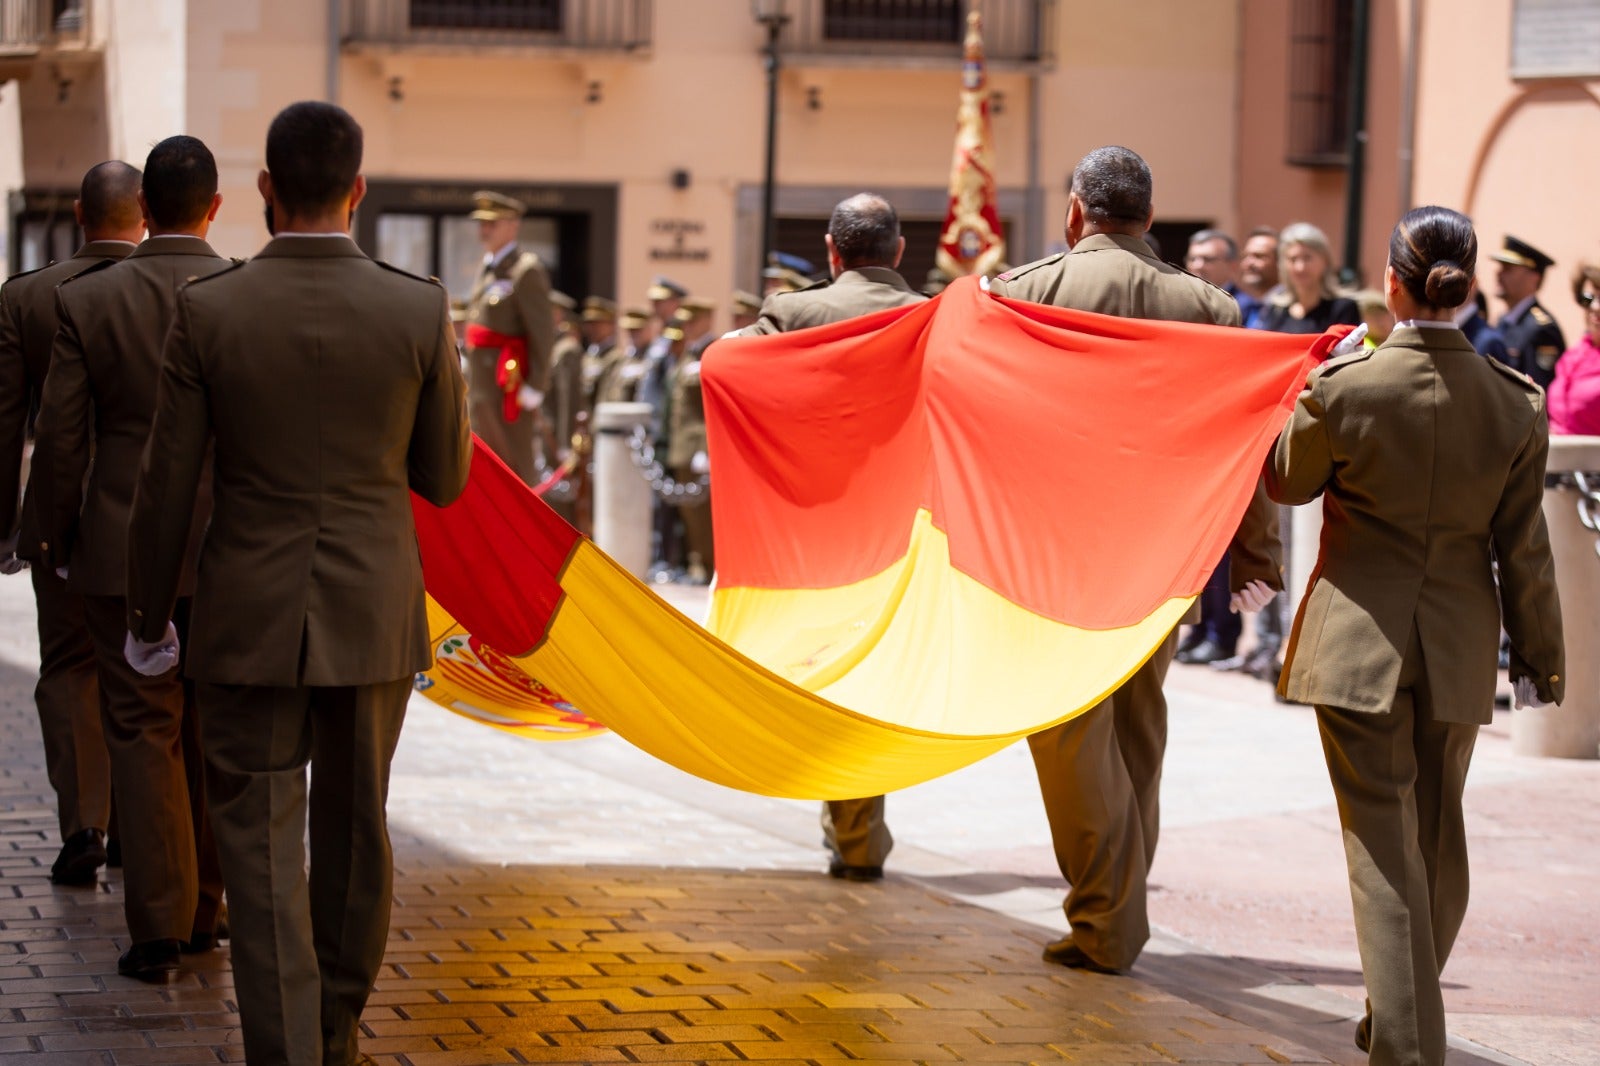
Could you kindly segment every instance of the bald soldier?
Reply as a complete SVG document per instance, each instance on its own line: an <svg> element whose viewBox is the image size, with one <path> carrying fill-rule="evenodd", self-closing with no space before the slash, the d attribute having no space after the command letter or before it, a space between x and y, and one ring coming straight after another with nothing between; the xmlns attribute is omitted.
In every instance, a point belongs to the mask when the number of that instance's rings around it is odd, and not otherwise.
<svg viewBox="0 0 1600 1066"><path fill-rule="evenodd" d="M1168 716L1162 686L1175 650L1175 628L1145 663L1107 699L1078 717L1029 738L1060 869L1070 886L1064 907L1071 931L1044 949L1045 961L1100 972L1122 972L1132 966L1149 937L1146 907L1147 875L1157 840L1159 790ZM1153 218L1151 173L1142 158L1124 147L1103 147L1088 154L1074 169L1065 230L1069 251L1001 273L989 287L995 295L1120 317L1238 326L1238 305L1226 292L1159 259L1143 238ZM1229 552L1234 591L1282 588L1275 510L1259 486Z"/></svg>
<svg viewBox="0 0 1600 1066"><path fill-rule="evenodd" d="M33 566L31 576L36 599L41 663L34 696L42 732L48 778L56 795L62 845L51 869L51 881L61 885L91 885L107 859L106 836L111 800L110 767L102 732L100 691L82 599L51 566ZM144 221L137 202L141 171L117 160L93 166L84 176L73 212L87 239L71 258L10 278L0 290L0 573L20 573L19 487L28 415L42 395L58 320L56 285L98 263L124 259L144 236ZM32 494L20 509L26 544L38 545Z"/></svg>
<svg viewBox="0 0 1600 1066"><path fill-rule="evenodd" d="M780 333L840 321L889 308L921 302L927 298L913 291L897 270L905 245L894 209L883 197L864 192L839 203L833 211L825 241L831 278L794 291L776 291L767 296L756 322L742 331L744 335ZM879 796L826 802L821 813L824 841L830 852L829 876L855 881L872 881L883 877L883 864L894 843L884 820L885 797Z"/></svg>
<svg viewBox="0 0 1600 1066"><path fill-rule="evenodd" d="M480 241L485 249L483 264L469 298L466 337L472 428L499 457L530 485L536 481L534 447L536 423L540 420L555 332L548 273L536 255L516 243L525 206L514 198L490 191L474 193L474 209L469 217L478 223Z"/></svg>

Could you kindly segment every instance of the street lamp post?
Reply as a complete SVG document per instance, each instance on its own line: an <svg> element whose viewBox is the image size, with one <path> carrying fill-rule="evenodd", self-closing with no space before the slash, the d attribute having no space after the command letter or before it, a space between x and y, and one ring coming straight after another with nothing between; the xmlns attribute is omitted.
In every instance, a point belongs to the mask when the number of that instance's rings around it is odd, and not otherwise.
<svg viewBox="0 0 1600 1066"><path fill-rule="evenodd" d="M779 42L784 27L790 19L785 10L785 0L750 0L754 18L766 27L765 69L767 76L767 108L764 182L761 223L762 231L760 259L758 263L755 291L762 291L761 271L766 267L775 242L775 218L774 211L777 111L780 64Z"/></svg>

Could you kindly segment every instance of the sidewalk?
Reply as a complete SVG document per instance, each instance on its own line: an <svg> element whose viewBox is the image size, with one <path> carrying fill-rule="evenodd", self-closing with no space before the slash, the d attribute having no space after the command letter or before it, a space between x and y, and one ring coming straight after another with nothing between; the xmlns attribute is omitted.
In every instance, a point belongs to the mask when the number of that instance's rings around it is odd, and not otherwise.
<svg viewBox="0 0 1600 1066"><path fill-rule="evenodd" d="M1131 977L1102 977L1044 965L1037 953L1062 930L1059 883L1025 745L890 799L889 819L899 841L885 882L858 886L825 878L814 804L738 794L684 775L612 737L566 743L516 742L414 699L389 804L397 857L397 899L385 972L368 1012L363 1048L384 1064L641 1061L1290 1063L1361 1062L1349 1039L1361 993L1337 833L1308 711L1274 705L1259 682L1175 667L1172 747L1152 918L1163 928ZM107 872L97 889L53 889L45 877L57 844L30 698L36 658L27 582L13 577L0 591L0 1064L237 1062L241 1057L225 951L191 961L179 984L157 989L115 976L115 957L124 945L119 872ZM1592 989L1600 961L1593 924L1596 765L1513 761L1490 730L1475 763L1471 817L1477 895L1448 977L1455 1064L1592 1062ZM674 594L691 615L703 593Z"/></svg>

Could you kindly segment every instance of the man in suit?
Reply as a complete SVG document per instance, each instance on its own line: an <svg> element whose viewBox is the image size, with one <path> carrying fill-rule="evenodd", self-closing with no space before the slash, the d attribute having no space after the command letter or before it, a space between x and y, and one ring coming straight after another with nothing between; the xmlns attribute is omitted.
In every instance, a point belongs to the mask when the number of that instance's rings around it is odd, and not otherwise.
<svg viewBox="0 0 1600 1066"><path fill-rule="evenodd" d="M86 268L127 256L143 236L144 226L137 200L141 172L125 163L108 160L85 173L73 211L88 240L71 258L12 278L0 290L0 573L18 573L24 565L16 554L20 544L26 557L37 540L32 494L20 510L26 538L19 527L19 487L28 417L42 393L57 325L56 285ZM35 695L50 782L56 794L62 846L52 866L51 881L63 885L92 885L107 858L106 837L111 805L111 778L101 721L101 695L81 597L49 566L33 566L31 577L36 597L41 664Z"/></svg>
<svg viewBox="0 0 1600 1066"><path fill-rule="evenodd" d="M895 210L883 197L862 192L839 203L833 210L825 240L831 278L793 291L773 291L766 298L756 322L739 332L745 335L780 333L836 322L890 308L921 302L927 298L914 291L897 271L905 246ZM881 880L884 862L894 843L885 821L885 797L873 797L825 802L822 811L823 840L830 853L829 876L854 881Z"/></svg>
<svg viewBox="0 0 1600 1066"><path fill-rule="evenodd" d="M229 899L234 973L248 1062L343 1065L370 1061L357 1049L359 1018L382 963L392 900L392 858L384 812L390 769L414 675L432 663L410 492L442 507L465 487L471 456L464 390L443 287L368 259L348 237L349 218L364 195L361 128L331 103L301 102L283 109L270 125L258 188L271 209L275 236L254 259L184 286L165 345L156 414L138 479L129 529L128 658L142 673L161 673L176 663L178 642L171 623L208 436L214 443L214 512L202 548L185 669L196 685L211 806ZM303 844L309 825L310 873Z"/></svg>
<svg viewBox="0 0 1600 1066"><path fill-rule="evenodd" d="M123 261L106 260L58 288L59 325L39 416L33 475L41 531L38 553L44 567L67 570L70 588L82 596L103 696L103 724L124 839L124 910L132 944L118 961L120 974L162 982L177 970L180 946L212 947L222 896L220 872L205 810L196 713L177 671L146 678L125 661L128 513L154 410L162 349L179 286L229 265L203 239L220 206L215 161L203 142L180 134L156 144L146 162L138 201L150 237ZM176 617L182 637L193 587L193 558L211 506L209 480L203 478L194 510Z"/></svg>
<svg viewBox="0 0 1600 1066"><path fill-rule="evenodd" d="M1166 703L1161 689L1177 643L1174 630L1144 665L1105 701L1076 718L1029 738L1059 865L1070 887L1064 906L1071 932L1044 949L1046 961L1101 972L1123 972L1133 965L1149 935L1146 903L1147 877L1159 830L1159 788L1166 737ZM1068 251L1003 273L990 284L993 294L1080 310L1125 317L1237 326L1239 307L1226 292L1159 260L1142 238L1153 218L1151 173L1142 158L1124 147L1104 147L1087 154L1073 172L1066 225ZM1266 602L1266 591L1283 588L1275 510L1259 488L1234 539L1229 561L1231 587Z"/></svg>
<svg viewBox="0 0 1600 1066"><path fill-rule="evenodd" d="M490 191L474 193L474 210L469 217L478 223L480 240L486 251L480 273L469 298L465 339L470 383L472 428L499 457L530 485L537 481L534 457L535 423L539 420L555 332L548 272L535 254L520 247L516 241L526 207L514 198Z"/></svg>
<svg viewBox="0 0 1600 1066"><path fill-rule="evenodd" d="M1521 371L1542 387L1547 388L1554 379L1555 365L1566 349L1564 337L1558 323L1536 299L1547 269L1555 263L1549 256L1518 238L1507 235L1501 250L1490 257L1500 264L1496 276L1499 298L1507 304L1507 311L1496 325L1506 344L1512 367Z"/></svg>

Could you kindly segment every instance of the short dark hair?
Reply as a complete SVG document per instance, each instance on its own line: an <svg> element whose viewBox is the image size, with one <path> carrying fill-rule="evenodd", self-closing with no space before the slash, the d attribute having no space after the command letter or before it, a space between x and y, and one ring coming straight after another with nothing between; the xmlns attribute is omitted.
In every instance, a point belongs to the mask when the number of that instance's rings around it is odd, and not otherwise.
<svg viewBox="0 0 1600 1066"><path fill-rule="evenodd" d="M276 198L287 208L297 213L316 213L330 209L351 193L361 166L363 147L362 129L349 113L336 105L318 101L299 101L281 110L269 126L266 143L266 163Z"/></svg>
<svg viewBox="0 0 1600 1066"><path fill-rule="evenodd" d="M1421 306L1445 309L1459 306L1467 300L1478 254L1477 239L1469 218L1460 213L1440 206L1424 206L1406 212L1392 232L1389 248L1390 265L1407 293Z"/></svg>
<svg viewBox="0 0 1600 1066"><path fill-rule="evenodd" d="M897 214L887 200L875 194L860 193L839 203L831 215L828 232L843 266L847 269L863 266L893 266L899 246L900 230Z"/></svg>
<svg viewBox="0 0 1600 1066"><path fill-rule="evenodd" d="M139 169L119 160L109 160L96 165L88 170L82 178L78 200L85 232L129 229L142 222L137 199L141 176Z"/></svg>
<svg viewBox="0 0 1600 1066"><path fill-rule="evenodd" d="M1230 261L1237 259L1238 255L1238 247L1235 241L1229 234L1217 229L1203 229L1192 235L1189 240L1189 247L1192 248L1196 245L1216 240L1220 240L1224 242L1226 249L1226 258Z"/></svg>
<svg viewBox="0 0 1600 1066"><path fill-rule="evenodd" d="M1270 237L1276 242L1278 241L1280 232L1278 228L1266 225L1258 225L1250 230L1246 235L1246 241L1253 238L1263 236Z"/></svg>
<svg viewBox="0 0 1600 1066"><path fill-rule="evenodd" d="M146 161L142 184L146 208L152 224L163 229L192 225L202 220L209 211L218 186L218 173L213 155L204 143L192 136L176 135L159 142L151 151Z"/></svg>
<svg viewBox="0 0 1600 1066"><path fill-rule="evenodd" d="M1149 167L1137 153L1121 146L1105 146L1089 152L1074 168L1070 190L1082 204L1086 219L1094 223L1145 224L1151 216L1153 181Z"/></svg>

